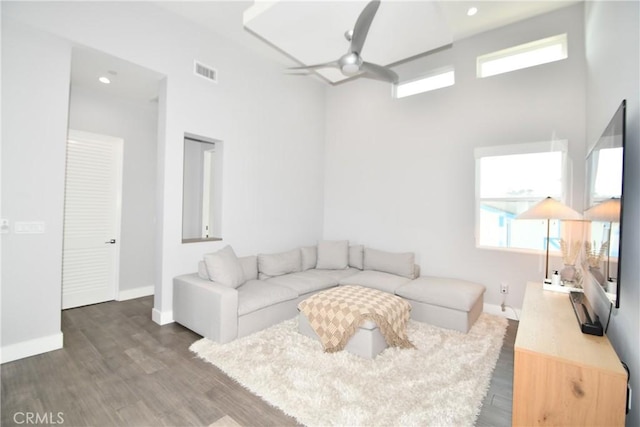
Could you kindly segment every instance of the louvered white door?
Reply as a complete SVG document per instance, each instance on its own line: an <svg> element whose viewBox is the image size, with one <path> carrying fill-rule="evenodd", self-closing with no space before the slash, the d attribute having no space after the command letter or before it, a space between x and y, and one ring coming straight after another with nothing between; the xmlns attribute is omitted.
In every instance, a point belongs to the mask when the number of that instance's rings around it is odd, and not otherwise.
<svg viewBox="0 0 640 427"><path fill-rule="evenodd" d="M70 129L67 144L64 226L63 266L62 289L62 309L115 300L118 274L118 254L122 172L122 139L73 130Z"/></svg>

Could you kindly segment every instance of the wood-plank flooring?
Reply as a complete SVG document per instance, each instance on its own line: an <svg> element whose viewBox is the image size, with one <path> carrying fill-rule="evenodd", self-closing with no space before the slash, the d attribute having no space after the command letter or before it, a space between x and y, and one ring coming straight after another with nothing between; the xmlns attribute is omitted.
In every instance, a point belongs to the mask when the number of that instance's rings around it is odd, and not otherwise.
<svg viewBox="0 0 640 427"><path fill-rule="evenodd" d="M481 411L476 422L476 426L481 427L494 427L511 426L513 391L514 351L514 346L518 324L519 323L510 319L506 333L500 355L493 373L489 389L485 397Z"/></svg>
<svg viewBox="0 0 640 427"><path fill-rule="evenodd" d="M105 303L63 311L62 322L65 343L63 349L4 364L0 367L1 383L1 426L25 425L25 419L31 414L51 421L39 424L74 426L208 426L216 422L219 426L236 424L243 426L297 426L294 419L269 405L236 383L215 367L194 357L187 347L201 337L177 324L160 326L151 321L152 296L128 301ZM517 322L510 321L505 343L477 424L481 426L510 426L513 365L513 347Z"/></svg>

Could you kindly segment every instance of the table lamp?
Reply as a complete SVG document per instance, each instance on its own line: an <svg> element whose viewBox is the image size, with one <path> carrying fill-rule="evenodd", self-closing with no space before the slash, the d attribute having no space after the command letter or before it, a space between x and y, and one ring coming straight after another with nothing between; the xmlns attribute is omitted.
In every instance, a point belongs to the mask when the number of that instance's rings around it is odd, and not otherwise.
<svg viewBox="0 0 640 427"><path fill-rule="evenodd" d="M590 208L584 212L584 217L589 220L601 222L609 222L608 237L607 264L605 274L605 280L610 279L610 264L611 242L611 235L612 223L620 221L621 206L621 202L619 198L611 198L600 203Z"/></svg>
<svg viewBox="0 0 640 427"><path fill-rule="evenodd" d="M547 222L546 245L545 279L545 283L550 283L548 276L549 250L550 219L565 220L579 220L583 219L582 215L564 204L550 197L547 197L526 211L516 216L516 219L545 219Z"/></svg>

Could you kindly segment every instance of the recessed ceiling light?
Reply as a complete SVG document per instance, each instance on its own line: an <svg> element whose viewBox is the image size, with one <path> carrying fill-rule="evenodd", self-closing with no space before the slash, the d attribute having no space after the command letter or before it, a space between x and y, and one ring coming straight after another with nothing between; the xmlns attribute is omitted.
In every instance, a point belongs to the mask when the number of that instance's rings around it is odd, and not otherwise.
<svg viewBox="0 0 640 427"><path fill-rule="evenodd" d="M102 76L98 79L101 83L106 84L110 84L111 82L109 78Z"/></svg>
<svg viewBox="0 0 640 427"><path fill-rule="evenodd" d="M467 14L469 16L474 16L478 11L479 10L475 7L472 7L468 9Z"/></svg>

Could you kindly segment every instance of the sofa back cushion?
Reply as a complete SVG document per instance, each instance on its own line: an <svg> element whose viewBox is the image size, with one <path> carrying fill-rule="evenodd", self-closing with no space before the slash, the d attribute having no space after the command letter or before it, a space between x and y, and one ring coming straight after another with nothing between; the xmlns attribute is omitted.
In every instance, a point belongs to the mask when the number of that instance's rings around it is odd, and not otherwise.
<svg viewBox="0 0 640 427"><path fill-rule="evenodd" d="M317 246L308 246L300 248L302 261L302 271L307 271L307 270L316 268L317 262Z"/></svg>
<svg viewBox="0 0 640 427"><path fill-rule="evenodd" d="M364 266L364 245L354 245L349 247L349 266L358 269L363 270Z"/></svg>
<svg viewBox="0 0 640 427"><path fill-rule="evenodd" d="M301 250L299 248L286 252L271 254L258 254L258 269L261 278L273 277L301 271L302 267Z"/></svg>
<svg viewBox="0 0 640 427"><path fill-rule="evenodd" d="M317 251L317 260L316 269L327 269L331 270L344 269L348 268L349 262L349 244L348 240L334 241L325 241L327 240L318 242Z"/></svg>
<svg viewBox="0 0 640 427"><path fill-rule="evenodd" d="M384 272L401 276L411 279L415 278L415 271L414 264L415 258L414 254L410 252L402 253L395 253L377 250L376 249L364 248L364 269Z"/></svg>
<svg viewBox="0 0 640 427"><path fill-rule="evenodd" d="M243 270L244 276L245 281L258 279L257 256L247 256L243 257L237 257L240 263ZM198 277L205 280L211 280L208 273L204 259L198 262Z"/></svg>
<svg viewBox="0 0 640 427"><path fill-rule="evenodd" d="M204 260L209 279L228 287L236 288L245 283L244 271L241 264L231 246L225 246L224 248L216 252L204 255Z"/></svg>
<svg viewBox="0 0 640 427"><path fill-rule="evenodd" d="M200 260L198 264L198 277L205 280L210 280L210 278L208 274L204 260Z"/></svg>
<svg viewBox="0 0 640 427"><path fill-rule="evenodd" d="M254 280L258 279L258 267L257 256L253 255L252 256L238 257L243 270L245 279L246 281L250 280Z"/></svg>
<svg viewBox="0 0 640 427"><path fill-rule="evenodd" d="M385 272L370 270L365 270L363 271L359 271L354 275L344 278L339 281L339 285L351 285L362 286L394 294L399 287L411 282L411 279L398 275Z"/></svg>

